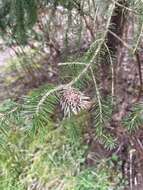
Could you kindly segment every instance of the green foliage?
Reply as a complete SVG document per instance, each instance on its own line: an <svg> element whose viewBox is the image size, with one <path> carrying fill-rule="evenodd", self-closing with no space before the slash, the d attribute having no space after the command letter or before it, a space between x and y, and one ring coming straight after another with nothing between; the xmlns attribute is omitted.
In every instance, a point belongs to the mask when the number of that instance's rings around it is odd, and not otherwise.
<svg viewBox="0 0 143 190"><path fill-rule="evenodd" d="M117 139L114 137L108 132L107 131L106 127L108 126L112 116L113 106L111 100L111 98L107 98L106 100L102 100L101 102L101 106L99 108L99 104L96 103L95 106L95 111L93 112L93 116L94 124L96 132L97 140L98 140L108 149L112 149L116 147L117 143Z"/></svg>
<svg viewBox="0 0 143 190"><path fill-rule="evenodd" d="M122 121L124 127L130 132L134 132L138 129L140 128L138 127L142 127L143 123L143 106L141 103L139 104L134 105L134 106L127 116L123 119L123 123Z"/></svg>
<svg viewBox="0 0 143 190"><path fill-rule="evenodd" d="M40 128L40 130L50 123L55 118L56 120L56 107L58 99L58 95L57 97L56 94L53 94L48 97L41 106L38 114L36 113L37 105L42 96L45 94L45 89L48 90L49 90L53 89L53 85L47 85L42 87L37 90L34 91L30 94L24 98L23 109L23 113L27 118L27 116L31 119L32 117L32 128L31 128L34 133Z"/></svg>
<svg viewBox="0 0 143 190"><path fill-rule="evenodd" d="M20 119L20 106L16 103L15 103L10 100L7 100L3 102L1 106L0 104L0 129L1 133L0 134L1 138L0 143L4 143L3 141L5 136L8 136L9 130L9 126L11 126L11 130L14 130L16 127L21 125L22 123L22 121Z"/></svg>
<svg viewBox="0 0 143 190"><path fill-rule="evenodd" d="M2 0L0 6L0 10L2 18L0 22L0 26L2 27L2 35L4 31L6 35L10 31L12 36L21 43L23 44L26 43L27 34L28 30L32 28L35 23L37 19L37 5L35 0L23 0L25 1L19 0L15 0L11 1L7 0L6 1Z"/></svg>
<svg viewBox="0 0 143 190"><path fill-rule="evenodd" d="M107 190L109 188L110 184L109 180L108 182L108 178L107 174L108 172L102 168L103 169L99 168L101 169L99 173L97 172L97 168L95 171L91 169L90 171L90 169L86 171L82 172L81 173L78 178L77 188L76 186L75 190L82 190L80 189L87 190L100 190L98 189L103 190ZM104 182L103 180L104 177Z"/></svg>
<svg viewBox="0 0 143 190"><path fill-rule="evenodd" d="M59 126L55 126L55 122L52 121L46 125L42 131L42 129L33 137L29 134L25 133L24 128L27 128L28 122L25 122L26 118L22 119L22 117L19 118L21 121L17 127L13 129L12 123L9 123L8 128L8 135L4 136L5 142L0 148L0 169L1 173L0 178L0 189L9 190L20 190L31 189L35 187L37 189L49 189L54 190L61 187L61 183L64 190L77 190L81 189L86 190L95 189L99 189L103 190L108 188L115 187L113 186L119 182L111 179L111 168L104 165L108 162L101 163L93 168L86 168L84 165L87 151L88 147L84 143L84 136L87 126L85 122L87 119L86 115L82 114L78 117L73 117L71 121L71 119L67 119L62 122ZM7 101L0 107L3 112L7 110L13 110L15 103L9 100ZM35 91L30 95L35 97ZM118 172L113 174L113 176L118 175L119 170ZM29 121L29 115L27 115L28 119Z"/></svg>
<svg viewBox="0 0 143 190"><path fill-rule="evenodd" d="M27 49L29 50L26 50L30 52L24 52L24 51L21 47L21 51L23 51L23 53L22 53L17 56L15 56L9 60L5 69L7 71L11 72L15 72L19 74L21 76L26 75L31 77L35 75L35 73L40 73L42 69L42 67L39 62L39 57L38 52Z"/></svg>
<svg viewBox="0 0 143 190"><path fill-rule="evenodd" d="M101 161L101 162L95 169L91 168L85 170L81 172L77 178L77 184L74 190L106 190L111 188L112 189L123 190L124 186L124 184L122 184L122 182L119 182L120 177L118 175L118 178L114 179L114 182L112 182L109 180L111 176L111 168L104 164L107 164L106 162L104 163L104 161ZM116 173L113 174L116 175ZM114 185L112 184L115 183ZM113 172L115 172L114 170ZM119 183L118 185L118 181Z"/></svg>
<svg viewBox="0 0 143 190"><path fill-rule="evenodd" d="M82 70L83 70L86 65L86 63L83 63L83 65L78 63L81 63L79 62L69 62L69 65L67 62L67 65L61 66L60 65L61 69L60 67L60 73L63 73L59 76L61 76L61 80L65 82L69 82L75 78L75 76L78 76ZM92 80L91 76L89 72L87 72L82 78L82 79L76 82L75 87L82 90L89 86L89 84L90 84ZM70 64L71 63L73 64Z"/></svg>
<svg viewBox="0 0 143 190"><path fill-rule="evenodd" d="M43 6L45 7L49 4L53 6L53 8L59 5L60 5L70 10L74 7L74 3L72 0L68 1L62 0L47 0L43 1L29 0L11 0L13 1L7 0L1 0L0 3L0 18L1 16L0 23L0 35L5 38L6 37L12 37L14 41L24 45L27 43L28 38L32 36L33 31L32 30L34 25L37 21L38 11L39 10L43 8Z"/></svg>
<svg viewBox="0 0 143 190"><path fill-rule="evenodd" d="M0 189L10 190L40 189L49 189L53 190L62 188L65 190L103 190L116 188L117 182L113 179L120 178L117 173L112 173L113 168L109 167L105 164L100 163L90 168L85 166L86 155L88 148L85 142L84 135L88 125L88 120L87 116L92 114L93 124L95 128L95 134L97 139L105 148L110 150L115 148L117 144L117 140L112 134L109 127L112 116L113 108L113 102L109 99L103 99L98 88L98 80L96 83L96 73L98 76L98 67L104 60L105 55L108 53L107 62L111 64L112 60L108 47L104 47L110 23L110 21L114 8L109 1L100 2L96 0L95 4L101 13L107 10L105 14L107 22L107 28L105 28L105 33L101 32L97 32L96 40L91 45L89 49L81 59L77 63L77 59L70 63L66 61L64 65L61 65L61 77L59 83L64 82L66 87L74 86L82 91L87 90L91 96L91 101L96 102L91 110L87 113L81 113L76 116L64 119L59 108L59 91L63 89L64 85L58 86L57 88L53 85L47 85L32 92L21 100L23 103L15 103L12 101L7 101L0 105L0 152L1 150L0 161ZM43 5L41 1L29 0L16 0L8 1L1 1L0 8L0 14L1 18L0 25L2 29L2 33L9 31L16 41L24 44L37 19L37 11L38 5ZM127 117L123 120L123 125L131 132L136 130L143 125L142 108L141 104L134 107ZM52 0L54 1L43 1L44 5L51 4L54 9L57 5L61 5L70 10L74 7L79 8L80 1ZM20 71L24 69L31 72L32 68L30 64L31 58L24 56L19 57L20 66ZM66 86L65 82L71 84ZM116 156L113 161L117 161ZM95 85L95 91L92 90ZM102 2L105 6L102 7ZM139 33L137 37L141 35Z"/></svg>

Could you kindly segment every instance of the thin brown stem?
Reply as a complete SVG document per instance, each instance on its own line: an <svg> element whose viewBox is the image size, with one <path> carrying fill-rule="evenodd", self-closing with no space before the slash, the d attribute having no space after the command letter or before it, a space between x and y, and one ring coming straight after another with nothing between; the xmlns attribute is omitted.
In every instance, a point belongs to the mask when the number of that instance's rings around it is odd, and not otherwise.
<svg viewBox="0 0 143 190"><path fill-rule="evenodd" d="M136 101L139 101L141 97L142 91L143 82L141 68L141 63L139 54L136 50L135 55L138 67L139 77L140 84L139 93Z"/></svg>

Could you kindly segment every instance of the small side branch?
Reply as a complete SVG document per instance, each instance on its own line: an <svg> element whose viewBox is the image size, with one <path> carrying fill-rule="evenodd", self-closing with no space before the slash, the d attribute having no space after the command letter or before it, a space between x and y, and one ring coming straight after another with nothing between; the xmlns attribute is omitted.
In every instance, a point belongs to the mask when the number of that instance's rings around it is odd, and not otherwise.
<svg viewBox="0 0 143 190"><path fill-rule="evenodd" d="M143 79L142 78L141 65L140 57L138 52L136 50L135 55L137 61L139 76L140 84L139 93L137 99L137 101L139 101L142 93Z"/></svg>
<svg viewBox="0 0 143 190"><path fill-rule="evenodd" d="M72 80L72 81L67 84L64 84L60 85L53 89L47 92L41 99L38 104L36 108L36 115L38 115L41 107L49 95L50 95L65 88L71 87L72 86L85 74L95 61L96 58L99 53L106 38L110 24L112 16L113 10L114 12L115 4L111 4L110 9L110 14L111 12L109 19L107 20L106 29L101 40L100 41L96 50L91 60L90 61L85 67L79 74L79 75ZM98 39L96 42L99 41Z"/></svg>

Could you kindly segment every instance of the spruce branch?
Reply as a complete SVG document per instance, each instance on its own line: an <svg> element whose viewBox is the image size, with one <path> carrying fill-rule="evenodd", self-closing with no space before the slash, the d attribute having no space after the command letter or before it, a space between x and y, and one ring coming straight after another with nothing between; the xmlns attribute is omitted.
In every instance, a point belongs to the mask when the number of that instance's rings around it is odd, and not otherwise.
<svg viewBox="0 0 143 190"><path fill-rule="evenodd" d="M122 122L124 127L127 128L128 131L131 132L135 132L139 127L143 125L143 118L142 114L143 114L142 108L143 110L143 106L140 102L140 104L135 104L134 106L128 115L124 118Z"/></svg>
<svg viewBox="0 0 143 190"><path fill-rule="evenodd" d="M95 104L95 109L93 113L94 124L95 128L96 135L96 139L99 140L100 143L103 144L106 149L112 149L116 147L117 143L117 138L116 138L110 134L111 133L107 131L106 126L110 121L112 113L113 107L112 102L111 104L111 99L109 99L103 100L103 98L101 102L102 110L102 119L100 116L100 108L98 103Z"/></svg>
<svg viewBox="0 0 143 190"><path fill-rule="evenodd" d="M115 75L114 66L111 54L109 49L106 43L104 43L104 45L107 50L109 57L111 65L112 81L111 90L112 100L112 104L114 100L115 90L115 83L114 85L115 81Z"/></svg>
<svg viewBox="0 0 143 190"><path fill-rule="evenodd" d="M99 107L100 121L101 123L103 121L102 108L101 99L100 92L99 92L97 84L96 79L94 75L94 73L92 68L90 65L90 69L93 80L95 87L97 98Z"/></svg>
<svg viewBox="0 0 143 190"><path fill-rule="evenodd" d="M42 97L37 106L36 110L36 114L37 116L39 112L41 107L46 99L48 98L48 96L56 92L72 86L83 76L95 61L96 58L99 53L106 38L107 33L109 28L111 19L115 6L115 4L111 4L110 7L110 15L107 21L106 28L105 33L104 31L103 37L100 41L100 42L92 58L88 64L86 66L79 74L79 75L72 80L72 81L67 84L64 84L60 85L53 89L49 91Z"/></svg>
<svg viewBox="0 0 143 190"><path fill-rule="evenodd" d="M92 59L91 60L86 66L80 73L77 77L75 77L72 81L67 84L64 84L60 85L53 89L47 92L42 98L39 102L37 106L36 112L37 116L40 110L41 105L42 106L44 102L47 98L48 96L56 92L64 89L65 88L71 87L73 85L86 73L89 68L93 63L97 55L101 48L101 46L103 42L99 44L98 48L95 53Z"/></svg>

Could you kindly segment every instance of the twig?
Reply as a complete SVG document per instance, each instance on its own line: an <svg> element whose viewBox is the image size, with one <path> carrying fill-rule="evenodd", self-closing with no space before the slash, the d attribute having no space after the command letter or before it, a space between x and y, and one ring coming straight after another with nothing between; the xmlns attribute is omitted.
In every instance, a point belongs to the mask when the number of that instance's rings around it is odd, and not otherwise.
<svg viewBox="0 0 143 190"><path fill-rule="evenodd" d="M58 66L73 65L82 65L86 66L87 64L88 63L76 62L67 62L65 63L58 63Z"/></svg>
<svg viewBox="0 0 143 190"><path fill-rule="evenodd" d="M117 35L115 33L110 30L107 31L110 33L117 39L129 50L133 52L133 49L123 40Z"/></svg>
<svg viewBox="0 0 143 190"><path fill-rule="evenodd" d="M114 2L116 5L125 9L136 14L139 14L137 12L130 8L125 6L114 0L111 1Z"/></svg>
<svg viewBox="0 0 143 190"><path fill-rule="evenodd" d="M139 93L136 101L139 101L142 93L143 79L142 78L141 65L140 57L138 52L136 50L135 55L137 61L139 76L140 84Z"/></svg>
<svg viewBox="0 0 143 190"><path fill-rule="evenodd" d="M111 65L112 79L112 85L111 89L112 99L112 104L114 100L115 90L115 84L114 86L115 80L114 69L114 65L112 59L111 54L108 47L106 43L104 43L105 47L106 48L109 55L109 57Z"/></svg>
<svg viewBox="0 0 143 190"><path fill-rule="evenodd" d="M137 141L140 146L143 152L143 146L140 140L138 138Z"/></svg>
<svg viewBox="0 0 143 190"><path fill-rule="evenodd" d="M130 164L129 162L130 166L129 168L130 180L129 178L130 184L130 190L133 190L133 167L132 166L133 162L132 164L133 160L133 154L136 150L135 149L131 149L129 153L129 158Z"/></svg>
<svg viewBox="0 0 143 190"><path fill-rule="evenodd" d="M103 122L102 109L101 99L100 92L99 92L97 84L96 79L94 75L94 73L92 68L90 65L90 69L93 80L95 87L97 98L100 112L100 118L101 124Z"/></svg>
<svg viewBox="0 0 143 190"><path fill-rule="evenodd" d="M123 146L124 143L122 142L114 153L116 155L117 155Z"/></svg>
<svg viewBox="0 0 143 190"><path fill-rule="evenodd" d="M3 117L8 115L14 112L19 108L17 107L13 109L5 114L0 112L0 117Z"/></svg>

